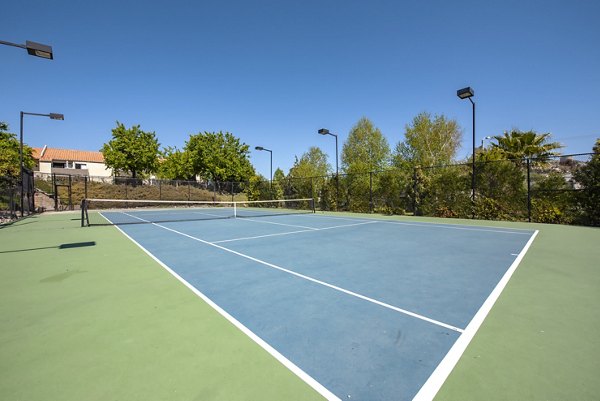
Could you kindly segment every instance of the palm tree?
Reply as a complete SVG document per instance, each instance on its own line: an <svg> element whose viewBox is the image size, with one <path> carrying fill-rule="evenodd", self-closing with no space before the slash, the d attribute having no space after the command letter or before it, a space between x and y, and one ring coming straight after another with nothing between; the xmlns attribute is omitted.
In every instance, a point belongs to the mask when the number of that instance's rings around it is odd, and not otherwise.
<svg viewBox="0 0 600 401"><path fill-rule="evenodd" d="M492 148L500 151L506 159L513 159L520 160L528 158L533 159L537 162L542 163L546 162L553 156L561 154L555 151L563 146L557 142L549 142L550 138L550 133L538 134L533 131L522 132L518 130L513 130L510 132L505 132L504 135L493 136L497 143L492 143Z"/></svg>

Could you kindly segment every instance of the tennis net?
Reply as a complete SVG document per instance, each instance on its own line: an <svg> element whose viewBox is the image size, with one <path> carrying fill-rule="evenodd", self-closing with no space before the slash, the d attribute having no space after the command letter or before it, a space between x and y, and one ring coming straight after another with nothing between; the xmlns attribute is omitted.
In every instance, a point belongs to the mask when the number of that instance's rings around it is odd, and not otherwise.
<svg viewBox="0 0 600 401"><path fill-rule="evenodd" d="M83 199L81 206L81 226L135 224L218 219L259 217L307 213L314 213L314 198L304 199L265 200L253 201L189 201L147 200L99 199Z"/></svg>

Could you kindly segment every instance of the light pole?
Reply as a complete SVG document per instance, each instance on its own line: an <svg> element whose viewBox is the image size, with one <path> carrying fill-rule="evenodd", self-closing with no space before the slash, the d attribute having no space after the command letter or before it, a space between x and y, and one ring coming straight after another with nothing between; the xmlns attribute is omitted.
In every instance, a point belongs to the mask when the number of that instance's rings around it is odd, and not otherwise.
<svg viewBox="0 0 600 401"><path fill-rule="evenodd" d="M48 117L55 120L64 120L64 114L54 113L45 114L25 112L21 111L20 114L20 146L19 150L20 166L20 180L21 192L20 196L21 202L20 209L21 207L21 217L25 216L24 215L24 171L23 148L23 125L24 115L28 115Z"/></svg>
<svg viewBox="0 0 600 401"><path fill-rule="evenodd" d="M3 41L0 40L0 44L26 49L29 55L52 60L53 58L53 52L51 46L29 41L24 44L19 44Z"/></svg>
<svg viewBox="0 0 600 401"><path fill-rule="evenodd" d="M256 146L255 149L259 151L268 151L270 154L270 189L272 186L273 175L272 168L272 150L264 148L265 147L260 146Z"/></svg>
<svg viewBox="0 0 600 401"><path fill-rule="evenodd" d="M488 140L493 138L491 136L487 136L483 139L482 138L481 144L481 148L483 152L484 149L484 140Z"/></svg>
<svg viewBox="0 0 600 401"><path fill-rule="evenodd" d="M328 129L322 128L318 130L318 134L323 135L330 135L334 137L335 137L336 149L336 206L336 211L339 198L339 180L338 159L338 136L335 134L331 133Z"/></svg>
<svg viewBox="0 0 600 401"><path fill-rule="evenodd" d="M457 91L457 96L461 99L469 99L472 105L472 123L473 129L472 152L472 200L474 203L476 198L475 191L476 184L475 171L476 167L475 166L475 104L471 98L474 96L474 90L470 87L466 87Z"/></svg>

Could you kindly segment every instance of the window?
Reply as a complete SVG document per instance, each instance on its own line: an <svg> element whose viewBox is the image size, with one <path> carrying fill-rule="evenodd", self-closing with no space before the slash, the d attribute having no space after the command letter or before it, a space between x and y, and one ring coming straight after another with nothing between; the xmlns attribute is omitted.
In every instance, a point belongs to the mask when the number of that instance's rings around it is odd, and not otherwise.
<svg viewBox="0 0 600 401"><path fill-rule="evenodd" d="M87 164L85 163L75 163L75 169L87 169Z"/></svg>
<svg viewBox="0 0 600 401"><path fill-rule="evenodd" d="M66 162L62 161L53 161L52 164L52 168L66 168Z"/></svg>

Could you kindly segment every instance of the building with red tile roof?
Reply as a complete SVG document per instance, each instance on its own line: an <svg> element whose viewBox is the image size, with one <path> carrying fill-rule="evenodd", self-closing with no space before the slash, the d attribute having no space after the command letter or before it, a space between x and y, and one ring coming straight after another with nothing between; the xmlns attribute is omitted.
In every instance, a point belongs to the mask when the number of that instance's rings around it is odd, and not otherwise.
<svg viewBox="0 0 600 401"><path fill-rule="evenodd" d="M36 162L36 166L34 169L37 173L48 174L54 173L98 177L112 177L113 171L104 164L104 158L101 152L52 148L45 146L42 148L33 148L32 156Z"/></svg>

